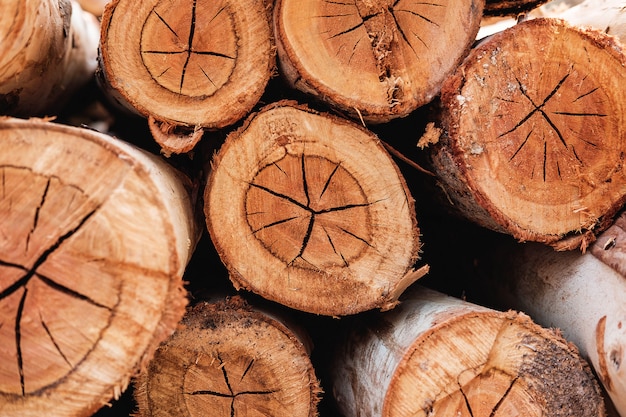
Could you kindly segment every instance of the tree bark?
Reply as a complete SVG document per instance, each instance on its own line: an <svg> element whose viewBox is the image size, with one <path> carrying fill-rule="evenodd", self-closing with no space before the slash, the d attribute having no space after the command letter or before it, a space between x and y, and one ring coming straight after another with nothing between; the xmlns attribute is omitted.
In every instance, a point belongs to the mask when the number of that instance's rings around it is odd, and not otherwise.
<svg viewBox="0 0 626 417"><path fill-rule="evenodd" d="M208 231L217 250L230 273L230 278L236 287L250 290L264 297L299 310L326 315L347 315L374 308L388 309L394 306L401 291L426 272L427 268L411 269L418 258L420 242L413 200L399 170L374 134L351 122L287 102L281 102L268 106L249 118L242 128L230 134L213 160L205 191L205 213Z"/></svg>
<svg viewBox="0 0 626 417"><path fill-rule="evenodd" d="M548 2L548 0L486 0L484 11L485 16L496 16L517 15L528 12L538 7L543 4Z"/></svg>
<svg viewBox="0 0 626 417"><path fill-rule="evenodd" d="M99 23L95 17L83 11L78 4L67 0L0 0L0 40L0 114L24 117L48 115L55 115L74 93L93 77L97 64L97 48L99 36Z"/></svg>
<svg viewBox="0 0 626 417"><path fill-rule="evenodd" d="M199 128L220 129L233 124L245 116L259 100L275 67L275 49L271 32L271 5L262 0L229 1L187 0L183 2L172 3L153 0L115 0L107 5L102 18L102 33L100 47L100 79L104 89L117 101L127 108L148 118L153 118L162 132L170 132L175 128L189 130L191 138L197 141L201 135L193 135ZM185 151L165 140L158 135L154 138L168 151L180 153Z"/></svg>
<svg viewBox="0 0 626 417"><path fill-rule="evenodd" d="M237 297L224 301L199 303L189 310L175 333L158 348L153 359L137 380L135 395L139 409L139 416L147 417L168 416L259 416L312 417L317 415L317 405L321 391L309 356L310 352L306 333L284 319L282 314L276 312L270 313L249 305Z"/></svg>
<svg viewBox="0 0 626 417"><path fill-rule="evenodd" d="M194 216L189 180L159 159L111 137L88 130L32 119L28 121L5 118L0 120L0 140L3 150L0 154L0 414L26 416L89 416L124 390L131 376L147 361L158 344L171 333L184 313L186 302L182 276L196 242L199 228Z"/></svg>
<svg viewBox="0 0 626 417"><path fill-rule="evenodd" d="M443 133L432 151L433 163L449 199L465 216L486 227L512 235L520 241L540 241L561 249L586 248L599 232L609 226L617 211L626 201L625 177L623 155L625 150L624 129L625 101L620 88L626 80L626 59L614 38L599 32L582 30L555 19L535 19L524 22L491 37L473 51L456 73L447 80L442 90L440 112L437 116Z"/></svg>
<svg viewBox="0 0 626 417"><path fill-rule="evenodd" d="M497 300L503 307L523 309L540 324L561 329L565 337L577 345L584 356L590 361L619 413L626 416L626 367L622 366L626 361L626 327L623 322L626 312L626 269L624 261L626 254L626 217L622 214L613 226L603 232L585 255L575 252L559 253L539 245L509 245L490 252L493 257L485 255L481 263L485 265L488 289L485 294L491 293L491 300Z"/></svg>
<svg viewBox="0 0 626 417"><path fill-rule="evenodd" d="M454 69L468 52L479 28L485 0L460 0L453 2L417 2L384 0L345 2L277 0L274 11L274 28L281 72L291 86L319 99L351 116L373 123L382 123L407 115L417 108L431 101L439 91L442 82Z"/></svg>
<svg viewBox="0 0 626 417"><path fill-rule="evenodd" d="M331 369L334 395L343 414L347 416L511 416L604 416L605 412L601 392L586 362L580 358L578 351L555 332L538 326L522 313L494 311L417 286L407 291L398 307L375 318L361 321L351 329L341 344Z"/></svg>

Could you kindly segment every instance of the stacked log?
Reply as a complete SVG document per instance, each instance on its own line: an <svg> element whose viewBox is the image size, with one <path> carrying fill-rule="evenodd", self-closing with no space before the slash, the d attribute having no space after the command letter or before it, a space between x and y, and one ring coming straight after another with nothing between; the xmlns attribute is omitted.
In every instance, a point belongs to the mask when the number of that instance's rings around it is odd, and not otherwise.
<svg viewBox="0 0 626 417"><path fill-rule="evenodd" d="M375 308L388 309L394 306L403 290L427 272L427 267L413 269L420 248L419 231L412 197L400 172L375 135L351 122L287 102L279 102L265 108L250 117L241 128L231 133L213 159L205 193L205 212L208 231L236 287L250 290L276 302L310 313L339 316L353 314Z"/></svg>
<svg viewBox="0 0 626 417"><path fill-rule="evenodd" d="M99 52L99 75L102 85L117 102L149 119L152 134L167 154L190 152L202 137L202 129L219 129L232 125L247 114L259 100L274 69L275 64L270 22L271 7L263 0L229 1L187 1L182 4L162 2L154 0L117 0L109 2L102 17L102 31Z"/></svg>
<svg viewBox="0 0 626 417"><path fill-rule="evenodd" d="M174 334L161 344L149 366L138 378L136 394L139 416L166 416L181 415L194 416L217 415L262 415L302 417L313 417L317 415L320 387L310 360L310 342L306 331L288 319L278 310L271 311L252 306L239 297L234 297L211 302L201 301L188 311Z"/></svg>
<svg viewBox="0 0 626 417"><path fill-rule="evenodd" d="M404 295L399 306L375 320L364 321L353 326L338 352L332 367L333 393L344 416L492 416L496 415L551 416L602 416L605 412L598 385L586 362L582 359L574 346L568 343L556 332L541 328L522 313L493 311L416 285Z"/></svg>
<svg viewBox="0 0 626 417"><path fill-rule="evenodd" d="M560 328L567 339L575 343L593 366L600 380L617 409L622 415L626 414L626 375L623 367L626 351L626 329L622 323L626 314L624 302L626 296L625 239L626 215L622 214L612 226L603 232L585 255L575 251L562 253L553 251L541 245L532 244L505 246L506 250L494 250L494 257L485 256L482 260L486 287L492 301L509 308L521 309L532 315L541 325Z"/></svg>
<svg viewBox="0 0 626 417"><path fill-rule="evenodd" d="M383 123L399 117L404 117L419 107L431 101L439 91L442 82L454 69L468 52L480 26L484 0L459 0L450 3L377 0L373 1L339 2L277 0L274 12L274 26L281 72L291 86L323 101L350 116L372 123Z"/></svg>
<svg viewBox="0 0 626 417"><path fill-rule="evenodd" d="M88 416L122 392L134 374L148 361L157 345L173 331L187 304L182 277L198 237L199 228L194 211L190 181L163 161L127 144L97 132L40 121L2 118L0 122L0 141L3 149L0 160L0 415L36 416L54 414L60 416Z"/></svg>
<svg viewBox="0 0 626 417"><path fill-rule="evenodd" d="M78 3L70 0L28 0L24 1L2 0L0 6L2 13L0 17L0 91L0 114L24 117L52 115L65 105L73 94L86 85L95 72L97 65L97 47L99 36L99 23L94 16L83 11Z"/></svg>
<svg viewBox="0 0 626 417"><path fill-rule="evenodd" d="M440 111L437 116L441 136L432 151L433 164L448 197L462 214L483 226L512 235L520 241L539 241L561 249L586 248L595 238L596 234L607 228L626 200L625 175L623 162L625 102L619 86L626 80L626 59L617 40L600 32L580 29L555 19L535 19L524 22L491 37L473 51L442 88Z"/></svg>

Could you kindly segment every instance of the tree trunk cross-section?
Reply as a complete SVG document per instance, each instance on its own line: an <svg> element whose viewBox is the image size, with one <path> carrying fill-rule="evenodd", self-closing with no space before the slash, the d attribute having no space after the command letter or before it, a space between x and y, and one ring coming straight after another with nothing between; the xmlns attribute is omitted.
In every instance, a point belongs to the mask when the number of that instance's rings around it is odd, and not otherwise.
<svg viewBox="0 0 626 417"><path fill-rule="evenodd" d="M218 129L234 123L244 116L256 104L263 92L275 65L274 51L268 5L262 0L230 1L187 0L179 3L162 0L116 0L107 5L102 20L102 32L100 48L100 74L104 84L119 101L145 116L168 125Z"/></svg>
<svg viewBox="0 0 626 417"><path fill-rule="evenodd" d="M405 116L418 107L428 102L439 92L440 84L467 53L478 31L484 2L480 0L472 0L417 2L406 0L375 0L339 1L319 0L303 2L296 0L278 0L274 10L274 25L281 71L294 87L318 97L350 115L375 123L386 122L394 118Z"/></svg>
<svg viewBox="0 0 626 417"><path fill-rule="evenodd" d="M373 134L347 121L283 103L267 107L249 119L243 128L230 135L214 159L205 194L205 211L209 233L235 284L297 309L328 315L343 315L377 307L390 308L404 288L419 276L411 269L417 258L419 241L413 201L396 166Z"/></svg>
<svg viewBox="0 0 626 417"><path fill-rule="evenodd" d="M278 315L249 306L237 297L223 301L199 303L189 310L175 333L158 348L152 361L136 382L136 397L139 408L139 415L144 417L173 416L199 417L209 415L219 417L261 416L312 417L317 415L317 405L321 391L310 360L306 336Z"/></svg>
<svg viewBox="0 0 626 417"><path fill-rule="evenodd" d="M0 135L3 151L0 157L0 414L27 416L49 415L68 416L90 415L123 389L136 368L173 329L182 316L186 300L182 284L182 275L197 237L191 201L182 176L164 164L127 145L95 132L38 121L30 122L1 118Z"/></svg>
<svg viewBox="0 0 626 417"><path fill-rule="evenodd" d="M626 200L624 157L626 149L624 122L626 101L622 93L626 75L626 59L615 39L598 32L581 30L554 19L536 19L521 23L492 37L472 52L453 77L449 78L442 89L440 119L445 133L433 153L434 164L454 204L470 218L485 226L511 234L520 240L535 240L550 244L559 249L584 248L606 227Z"/></svg>
<svg viewBox="0 0 626 417"><path fill-rule="evenodd" d="M393 310L379 316L377 320L358 321L346 334L331 366L333 392L343 415L357 416L412 417L497 417L504 416L601 417L606 415L601 391L589 367L573 345L569 344L556 332L540 327L522 313L491 310L414 285L401 298L402 302Z"/></svg>
<svg viewBox="0 0 626 417"><path fill-rule="evenodd" d="M99 23L94 16L83 11L79 5L70 0L0 0L0 73L0 114L24 117L55 114L67 102L71 95L88 82L94 74L97 66L97 48L100 30Z"/></svg>

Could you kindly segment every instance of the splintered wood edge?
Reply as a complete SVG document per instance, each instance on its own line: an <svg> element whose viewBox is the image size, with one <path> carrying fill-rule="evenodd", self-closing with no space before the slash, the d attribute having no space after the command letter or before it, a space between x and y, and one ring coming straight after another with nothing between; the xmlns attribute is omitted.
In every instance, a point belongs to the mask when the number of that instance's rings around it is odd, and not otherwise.
<svg viewBox="0 0 626 417"><path fill-rule="evenodd" d="M497 47L497 54L505 53L503 40L510 41L518 31L547 31L555 34L565 32L577 37L583 43L583 47L592 47L603 52L609 61L615 63L615 68L622 68L626 63L622 48L615 38L594 30L585 30L571 26L564 21L556 19L539 18L524 22L495 35L472 51L463 65L459 68L454 76L448 79L442 88L442 109L445 114L441 119L445 132L434 149L434 162L446 185L446 193L451 197L459 210L478 223L493 230L511 234L520 241L537 241L549 244L559 250L567 250L577 248L584 250L594 240L596 235L610 225L613 217L626 200L624 193L617 195L615 190L611 199L599 198L594 201L598 207L593 213L588 206L576 208L568 217L587 216L587 220L582 220L570 229L551 232L533 229L513 218L496 206L474 177L473 170L468 168L471 161L478 157L486 157L485 144L474 143L471 149L462 149L457 140L465 136L471 137L461 131L459 117L476 105L476 97L465 96L463 92L467 85L480 83L471 76L464 76L470 67L475 72L479 71L477 62ZM608 187L618 187L619 181L615 178L609 178L613 181L604 181L593 190L594 195ZM609 106L619 106L611 109L618 117L622 117L618 107L625 105L615 98ZM622 175L618 162L614 171L607 174L616 177ZM623 119L621 123L614 123L616 129L623 134L624 126ZM616 89L606 86L606 94L615 94ZM586 186L595 182L591 180L580 182ZM523 208L528 202L517 206ZM589 198L590 192L583 197ZM536 200L535 205L542 203ZM440 146L443 142L447 146Z"/></svg>
<svg viewBox="0 0 626 417"><path fill-rule="evenodd" d="M128 168L122 183L118 184L116 190L129 196L127 188L145 187L150 196L143 205L151 206L160 214L164 229L162 236L158 236L169 248L164 256L167 270L161 272L154 270L153 275L168 280L163 289L137 288L136 284L124 281L123 292L111 311L111 317L101 336L75 367L62 379L33 393L28 392L24 397L3 393L0 409L25 415L40 415L41 411L54 407L58 415L90 415L113 398L117 398L126 388L130 379L150 358L157 345L171 333L184 313L187 302L182 275L199 236L199 227L193 215L193 205L184 184L184 176L160 160L116 139L90 130L58 125L45 120L33 119L27 121L0 117L0 126L5 130L25 131L29 130L46 132L46 137L53 135L65 136L103 150ZM153 308L154 313L150 322L141 321L128 306L140 301L146 312ZM112 349L114 332L120 332L129 339L140 336L140 341L133 346L126 344ZM151 307L145 297L156 296L156 292L163 290L161 305ZM66 398L69 390L74 400L56 402L57 398ZM110 197L106 195L91 198L104 199L103 208ZM116 324L115 317L122 318L126 325ZM132 267L138 273L145 267L137 265ZM174 219L181 221L177 226L168 222ZM22 158L15 158L12 164L19 164ZM96 213L92 218L100 219ZM136 179L128 178L131 173ZM150 217L151 222L158 217Z"/></svg>
<svg viewBox="0 0 626 417"><path fill-rule="evenodd" d="M275 5L273 19L280 72L293 87L324 102L354 118L377 124L406 116L419 107L430 102L439 92L441 84L468 53L480 27L484 0L458 0L452 3L416 3L417 11L397 3L391 5L384 1L359 1L355 3L335 2L301 2L297 0L278 0ZM421 32L417 28L422 24L426 26ZM316 10L324 6L329 10Z"/></svg>
<svg viewBox="0 0 626 417"><path fill-rule="evenodd" d="M138 405L138 416L152 416L156 410L174 415L204 416L210 406L212 416L223 412L225 416L230 414L235 404L236 391L241 389L253 395L240 398L239 402L247 401L246 407L258 407L269 415L283 414L298 417L313 417L318 415L317 407L322 391L314 371L307 348L297 333L302 329L294 330L279 316L254 308L237 296L219 301L198 303L189 309L174 334L162 343L150 364L134 381L135 391L134 395ZM263 402L267 402L266 406L275 408L262 408ZM245 388L241 386L245 378Z"/></svg>
<svg viewBox="0 0 626 417"><path fill-rule="evenodd" d="M371 132L349 121L315 111L291 102L281 102L270 105L248 118L242 127L231 134L214 158L205 189L204 208L208 231L235 287L246 289L293 308L324 315L346 315L374 308L389 308L396 302L398 293L421 275L411 273L411 269L419 257L420 243L413 199L398 168L384 148ZM250 186L263 171L281 161L296 162L288 169L297 170L306 157L332 173L327 181L337 172L360 187L365 199L361 204L342 203L349 207L361 207L376 226L375 230L367 231L365 239L347 231L345 237L351 234L358 250L342 261L336 248L325 256L316 252L307 254L329 265L319 268L296 252L289 256L286 246L278 256L271 253L255 235L246 213L250 193L264 189L267 194L281 195L263 186ZM285 188L285 193L302 193L302 184ZM273 180L268 186L277 188L286 186ZM297 203L292 209L313 210ZM278 225L283 219L276 218L271 223ZM379 242L385 249L374 249ZM288 166L277 168L277 173ZM398 244L400 238L407 244Z"/></svg>

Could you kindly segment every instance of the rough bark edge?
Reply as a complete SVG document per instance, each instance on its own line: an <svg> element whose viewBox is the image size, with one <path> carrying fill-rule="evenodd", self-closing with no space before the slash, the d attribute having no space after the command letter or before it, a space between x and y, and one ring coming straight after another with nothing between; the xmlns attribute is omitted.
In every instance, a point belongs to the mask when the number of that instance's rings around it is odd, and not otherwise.
<svg viewBox="0 0 626 417"><path fill-rule="evenodd" d="M626 201L626 194L588 228L557 235L532 232L521 227L506 217L496 208L491 206L489 199L480 193L474 182L469 181L467 166L456 161L463 161L463 152L452 138L459 134L456 114L461 112L461 105L456 98L466 82L463 66L471 60L473 56L488 48L491 41L496 42L504 35L500 32L495 34L487 41L477 46L452 76L445 81L441 93L437 111L445 115L438 119L437 126L442 132L436 144L432 147L431 162L441 173L445 173L446 183L439 183L448 199L467 217L474 220L477 224L495 231L510 234L520 242L535 241L547 244L559 251L573 250L578 248L585 253L588 246L595 241L598 234L610 226L615 216ZM575 27L564 20L555 18L538 18L533 20L536 24L555 25L567 30L574 30L599 48L608 52L615 59L626 67L626 56L623 52L623 47L617 38L595 29ZM443 102L449 103L449 107L443 106Z"/></svg>
<svg viewBox="0 0 626 417"><path fill-rule="evenodd" d="M420 259L423 244L420 239L421 235L415 209L415 200L410 193L404 177L399 169L378 137L365 127L357 124L353 121L328 113L313 109L307 105L290 99L286 99L269 104L250 114L243 122L241 126L228 134L227 139L231 137L238 137L246 131L254 119L261 113L280 107L291 107L315 115L328 117L332 122L350 126L359 130L369 136L375 137L379 148L388 155L400 182L405 191L406 200L411 217L414 247L412 255L408 262L409 266L404 276L397 281L395 286L388 289L379 299L367 304L360 304L358 311L351 310L343 312L342 315L350 315L373 309L390 310L398 304L398 299L404 290L417 280L429 272L429 265L424 265L416 270L412 268ZM251 291L253 286L229 263L223 248L211 238L216 251L228 271L229 278L234 287L238 291L242 290ZM213 229L209 208L207 203L214 179L213 170L221 163L221 156L219 152L214 154L210 161L204 193L204 213L207 230L210 237ZM302 306L290 305L289 307L303 311L307 311Z"/></svg>
<svg viewBox="0 0 626 417"><path fill-rule="evenodd" d="M252 315L257 320L263 321L271 325L284 334L297 346L310 355L310 341L306 340L307 334L299 332L300 328L295 330L290 328L291 324L287 318L275 317L274 313L261 310L255 311L255 307L250 304L241 296L236 295L213 302L201 301L186 308L186 313L179 322L175 330L161 341L157 349L161 347L166 348L166 343L175 333L184 329L190 329L201 328L206 325L203 319L211 321L211 325L215 325L209 316L210 312L221 313L230 311ZM140 410L150 410L148 398L148 369L146 365L137 375L133 376L134 398L138 405L138 410L132 413L130 417L147 417L152 415L151 413L143 414ZM315 370L312 363L307 375L310 383L311 400L309 404L309 417L319 417L318 405L324 392L315 374ZM193 315L198 311L202 314Z"/></svg>
<svg viewBox="0 0 626 417"><path fill-rule="evenodd" d="M182 276L185 267L177 258L177 250L173 249L170 253L170 272L179 271L179 279L170 278L165 306L169 306L168 311L162 311L162 315L156 325L150 342L146 344L136 363L130 366L125 375L120 375L116 382L108 387L104 387L101 394L109 390L109 399L105 400L104 395L100 398L93 398L91 403L86 403L78 416L85 415L91 415L104 406L109 405L110 400L117 400L126 391L132 379L144 369L152 358L157 346L174 332L177 324L182 318L188 303L187 294ZM119 139L88 129L62 125L52 122L53 118L31 118L26 120L5 116L0 116L0 123L8 123L9 125L31 127L33 123L39 124L41 129L51 130L60 134L66 134L95 143L104 149L131 163L133 168L139 176L147 180L158 192L158 186L153 179L150 170L150 165L163 164L159 168L168 171L172 175L183 181L186 177L168 165L165 161L155 162L153 157L145 151ZM200 228L196 223L193 228L196 235L194 241L190 241L189 251L186 262L190 260L192 252L200 237ZM167 226L170 231L170 242L178 240L170 222ZM168 213L169 209L162 203L162 199L157 199L158 203L164 213ZM190 181L185 186L190 187Z"/></svg>
<svg viewBox="0 0 626 417"><path fill-rule="evenodd" d="M484 16L514 16L528 12L548 2L550 0L486 0L484 12Z"/></svg>

